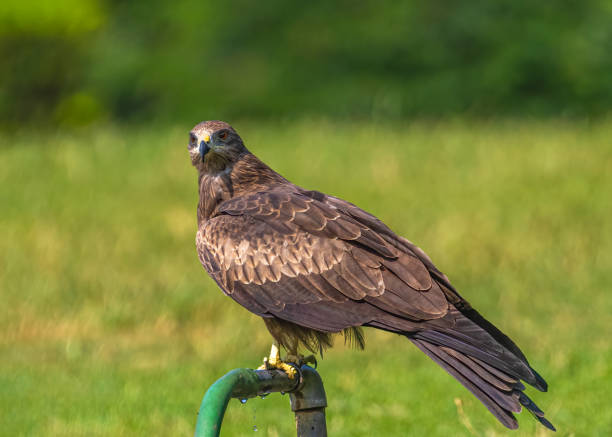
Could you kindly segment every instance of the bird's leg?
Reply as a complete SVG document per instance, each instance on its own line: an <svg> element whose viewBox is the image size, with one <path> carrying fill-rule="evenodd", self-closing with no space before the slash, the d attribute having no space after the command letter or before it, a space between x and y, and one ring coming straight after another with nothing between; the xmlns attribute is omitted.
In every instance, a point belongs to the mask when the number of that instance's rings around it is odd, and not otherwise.
<svg viewBox="0 0 612 437"><path fill-rule="evenodd" d="M316 368L317 362L315 356L313 355L304 356L298 353L298 345L299 343L297 339L293 339L292 344L288 347L287 351L287 355L284 361L296 364L300 369L302 365L309 363L313 364Z"/></svg>
<svg viewBox="0 0 612 437"><path fill-rule="evenodd" d="M301 354L297 353L297 351L289 351L285 359L286 362L295 363L299 367L305 364L313 364L316 369L317 364L316 356L312 355L305 356Z"/></svg>
<svg viewBox="0 0 612 437"><path fill-rule="evenodd" d="M280 353L278 344L275 341L272 345L269 357L264 357L264 363L257 369L263 370L278 369L283 371L287 374L290 379L294 379L298 373L296 367L283 361L280 357Z"/></svg>

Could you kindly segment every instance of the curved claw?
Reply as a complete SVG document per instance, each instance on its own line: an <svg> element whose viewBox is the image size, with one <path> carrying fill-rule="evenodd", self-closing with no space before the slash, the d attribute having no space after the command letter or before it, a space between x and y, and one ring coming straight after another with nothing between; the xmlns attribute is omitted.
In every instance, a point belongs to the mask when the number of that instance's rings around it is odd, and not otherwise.
<svg viewBox="0 0 612 437"><path fill-rule="evenodd" d="M287 356L286 361L281 360L279 350L277 345L273 344L271 348L270 357L264 357L262 365L258 367L258 370L267 370L276 369L284 371L290 379L295 379L300 372L299 371L300 364L293 364L294 361L300 361L290 359L291 356Z"/></svg>
<svg viewBox="0 0 612 437"><path fill-rule="evenodd" d="M284 371L290 379L295 379L298 374L298 368L293 364L283 362L279 362L276 368L277 368Z"/></svg>
<svg viewBox="0 0 612 437"><path fill-rule="evenodd" d="M315 369L317 368L318 364L317 360L315 355L307 355L309 356L302 357L302 362L299 364L312 364Z"/></svg>

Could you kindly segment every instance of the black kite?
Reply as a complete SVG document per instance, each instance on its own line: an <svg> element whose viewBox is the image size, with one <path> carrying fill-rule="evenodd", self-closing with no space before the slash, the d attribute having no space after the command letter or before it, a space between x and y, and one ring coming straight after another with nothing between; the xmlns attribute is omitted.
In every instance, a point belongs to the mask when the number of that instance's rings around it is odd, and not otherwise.
<svg viewBox="0 0 612 437"><path fill-rule="evenodd" d="M541 410L524 394L522 380L542 391L547 391L547 383L530 365L516 344L478 313L456 290L422 250L404 238L397 235L378 219L347 201L315 191L309 191L295 185L274 171L247 150L237 132L225 122L207 121L196 125L191 132L189 148L192 163L199 172L198 230L196 240L200 261L224 293L252 312L262 317L275 340L295 356L300 345L314 351L330 346L332 334L341 332L362 346L361 326L372 327L403 335L472 392L503 425L517 429L518 424L513 414L525 407L547 428L555 430Z"/></svg>

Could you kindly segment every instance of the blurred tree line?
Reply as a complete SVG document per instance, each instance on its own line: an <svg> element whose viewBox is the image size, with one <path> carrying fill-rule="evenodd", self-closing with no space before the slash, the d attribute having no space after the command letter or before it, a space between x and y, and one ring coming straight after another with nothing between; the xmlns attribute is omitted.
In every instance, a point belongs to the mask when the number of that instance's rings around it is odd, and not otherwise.
<svg viewBox="0 0 612 437"><path fill-rule="evenodd" d="M2 124L41 123L77 125L99 120L134 121L308 115L375 117L441 116L452 114L486 115L589 116L608 112L612 106L612 2L608 0L564 0L536 2L530 0L414 1L252 1L150 0L146 2L113 0L3 0L0 4L0 118Z"/></svg>

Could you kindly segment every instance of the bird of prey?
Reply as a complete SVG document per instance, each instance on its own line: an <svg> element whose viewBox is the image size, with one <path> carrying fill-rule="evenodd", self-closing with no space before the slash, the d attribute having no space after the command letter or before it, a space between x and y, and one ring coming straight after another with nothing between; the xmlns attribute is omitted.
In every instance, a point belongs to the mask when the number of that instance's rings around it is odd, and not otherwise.
<svg viewBox="0 0 612 437"><path fill-rule="evenodd" d="M555 430L544 414L524 392L523 380L541 391L547 391L547 383L529 364L525 356L513 341L483 317L462 297L424 251L406 239L397 235L375 216L342 199L295 185L273 170L249 151L236 131L226 122L205 120L191 129L188 149L192 163L198 171L199 201L197 209L198 227L196 242L199 259L206 270L225 294L250 311L261 317L277 344L285 348L291 357L298 356L298 348L303 347L315 353L331 345L332 334L340 333L363 348L362 327L372 327L404 336L474 394L504 426L514 429L519 426L513 414L524 407L545 427ZM271 356L272 364L279 365L278 357Z"/></svg>

